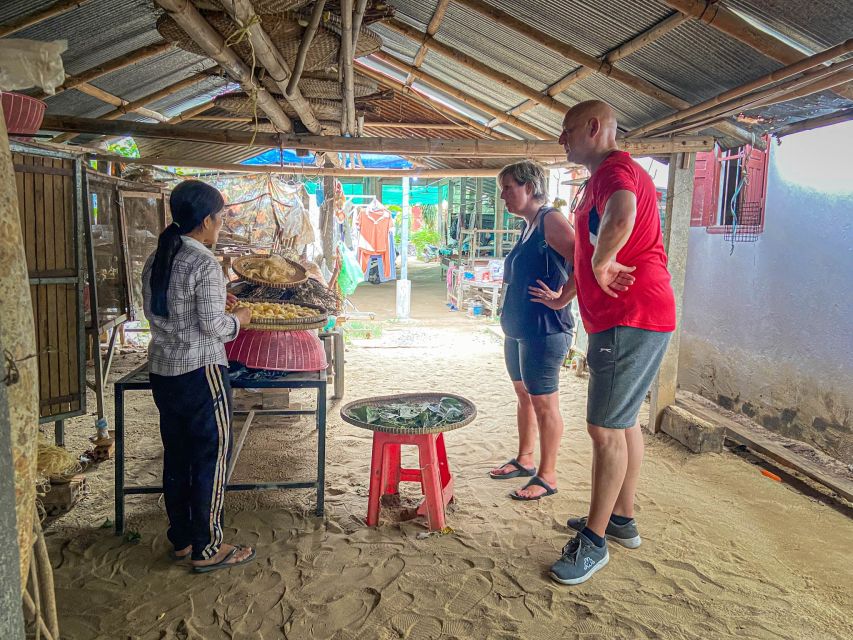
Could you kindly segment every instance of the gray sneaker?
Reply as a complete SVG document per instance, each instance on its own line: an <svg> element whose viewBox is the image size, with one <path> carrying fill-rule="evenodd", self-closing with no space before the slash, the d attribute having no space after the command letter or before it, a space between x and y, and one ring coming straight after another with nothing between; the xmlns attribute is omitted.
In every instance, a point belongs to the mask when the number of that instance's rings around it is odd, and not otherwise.
<svg viewBox="0 0 853 640"><path fill-rule="evenodd" d="M553 580L566 585L575 585L585 582L595 573L608 564L609 560L609 555L606 542L603 547L598 547L581 533L578 533L576 537L570 540L563 549L561 557L550 569L550 575Z"/></svg>
<svg viewBox="0 0 853 640"><path fill-rule="evenodd" d="M642 542L635 519L631 519L629 522L623 525L619 525L611 520L608 523L605 533L606 538L615 542L629 549L637 549ZM587 524L587 516L576 518L569 518L567 522L567 526L572 529L579 532L583 530Z"/></svg>

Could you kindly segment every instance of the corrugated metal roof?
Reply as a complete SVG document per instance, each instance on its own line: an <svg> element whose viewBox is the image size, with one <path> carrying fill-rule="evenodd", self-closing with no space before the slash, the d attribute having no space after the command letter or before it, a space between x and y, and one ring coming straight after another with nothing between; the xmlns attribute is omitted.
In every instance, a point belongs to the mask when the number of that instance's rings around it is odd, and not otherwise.
<svg viewBox="0 0 853 640"><path fill-rule="evenodd" d="M617 67L651 82L693 104L757 77L782 65L704 24L693 19L618 63ZM69 48L63 58L67 72L76 74L162 39L154 26L160 11L150 0L93 0L86 4L17 33L12 36L40 40L68 39ZM672 14L672 10L661 1L609 0L486 0L520 20L594 56L600 56ZM435 38L539 91L563 77L576 66L539 43L452 1ZM726 4L764 28L778 33L813 51L847 39L853 19L853 3L822 0L725 0ZM94 80L92 84L129 101L147 95L214 64L209 60L176 49ZM603 75L591 75L555 97L568 105L580 100L600 98L616 107L623 127L632 128L671 112L671 108ZM526 98L431 51L425 59L423 70L498 109L511 109ZM827 93L764 110L781 122L817 115L853 104L833 94ZM170 117L226 89L224 79L211 78L148 106ZM228 162L247 157L255 152L213 145L199 145L169 141L140 143L140 148L190 156ZM114 108L73 89L48 99L48 113L96 117ZM423 31L435 11L436 0L390 0L401 20ZM384 39L384 49L411 64L420 42L402 36L378 23L371 27ZM56 0L6 0L0 3L0 24L47 7ZM519 115L522 120L556 134L560 116L540 107ZM490 117L428 89L453 108L485 123ZM433 159L440 166L472 166L481 161ZM421 136L434 130L412 129L383 134ZM406 117L415 117L421 106L406 105ZM450 130L444 130L440 137L452 137ZM470 132L458 132L459 136L478 136ZM234 123L218 123L231 128Z"/></svg>

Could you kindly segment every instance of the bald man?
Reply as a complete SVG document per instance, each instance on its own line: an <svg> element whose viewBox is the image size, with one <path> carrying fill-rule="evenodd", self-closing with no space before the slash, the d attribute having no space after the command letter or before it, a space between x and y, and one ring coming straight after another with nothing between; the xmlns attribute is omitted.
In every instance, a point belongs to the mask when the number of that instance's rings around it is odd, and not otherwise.
<svg viewBox="0 0 853 640"><path fill-rule="evenodd" d="M591 172L575 214L576 234L574 264L580 314L589 337L587 361L590 373L587 406L588 431L593 443L591 503L588 516L570 518L567 525L578 532L564 548L560 559L551 568L550 576L560 584L582 584L609 562L607 539L632 549L642 544L634 515L634 499L644 448L638 418L640 407L658 370L675 324L675 305L662 238L655 188L651 177L626 153L619 150L616 142L617 122L613 108L601 101L587 101L574 106L566 113L560 138L568 160L585 166Z"/></svg>

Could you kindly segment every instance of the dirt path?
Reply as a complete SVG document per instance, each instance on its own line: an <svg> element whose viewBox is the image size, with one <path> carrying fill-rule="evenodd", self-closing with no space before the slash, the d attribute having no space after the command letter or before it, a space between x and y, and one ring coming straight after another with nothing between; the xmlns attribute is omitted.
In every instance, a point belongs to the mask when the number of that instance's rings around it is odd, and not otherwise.
<svg viewBox="0 0 853 640"><path fill-rule="evenodd" d="M448 518L453 534L423 538L421 521L399 521L399 509L384 509L379 529L364 528L371 435L341 422L333 405L329 418L327 518L313 518L313 491L229 494L226 500L227 538L259 546L254 565L200 577L166 560L165 514L155 495L130 498L128 527L142 535L138 544L127 543L99 525L112 516L112 463L90 474L90 497L52 527L49 539L54 560L63 637L75 640L94 638L384 639L691 638L839 639L852 637L853 523L838 513L762 476L756 468L731 454L693 456L668 439L646 435L647 455L640 488L638 517L645 544L632 552L612 545L610 565L584 586L560 587L545 574L568 538L565 517L585 512L589 494L590 447L583 422L586 381L563 373L561 399L566 428L559 466L559 494L538 503L514 503L506 495L517 484L489 480L486 470L515 454L514 399L503 366L501 343L485 324L448 311L443 304L444 287L434 266L414 265L412 322L385 322L380 338L353 341L347 348L347 399L377 394L434 389L461 393L476 402L480 415L473 424L447 435L448 454L456 485L456 504ZM312 469L313 433L308 423L282 425L270 420L252 428L234 480L293 477ZM139 393L128 407L128 474L138 482L158 481L160 447L153 402ZM378 286L362 285L354 299L359 308L387 319L394 315L394 283ZM68 425L70 447L81 446L92 420ZM122 357L116 364L116 375L137 365L142 357ZM416 504L417 488L407 485L402 506Z"/></svg>

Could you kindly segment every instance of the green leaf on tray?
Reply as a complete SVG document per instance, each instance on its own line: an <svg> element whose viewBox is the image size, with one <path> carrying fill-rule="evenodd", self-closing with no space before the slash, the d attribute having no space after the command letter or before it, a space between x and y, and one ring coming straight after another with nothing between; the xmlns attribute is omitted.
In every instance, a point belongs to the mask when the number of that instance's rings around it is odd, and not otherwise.
<svg viewBox="0 0 853 640"><path fill-rule="evenodd" d="M367 405L350 409L350 417L367 424L405 429L417 429L432 428L461 421L465 418L464 404L456 398L442 397L437 403L423 402L409 402L393 403L377 407Z"/></svg>

